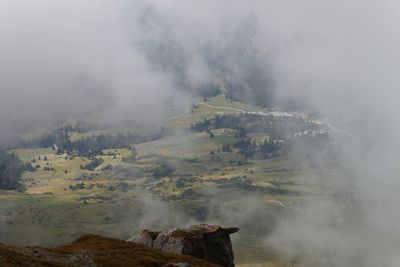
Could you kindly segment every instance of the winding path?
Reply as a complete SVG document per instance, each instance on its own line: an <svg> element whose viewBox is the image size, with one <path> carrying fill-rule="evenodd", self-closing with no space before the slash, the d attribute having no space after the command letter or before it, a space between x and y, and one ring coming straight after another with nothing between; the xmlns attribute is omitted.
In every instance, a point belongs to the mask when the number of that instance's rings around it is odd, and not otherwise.
<svg viewBox="0 0 400 267"><path fill-rule="evenodd" d="M210 105L206 103L200 103L197 105L201 105L211 108L222 109L226 109L239 112L244 112L242 113L248 112L248 111L241 109L237 108L233 108L220 106L216 106Z"/></svg>

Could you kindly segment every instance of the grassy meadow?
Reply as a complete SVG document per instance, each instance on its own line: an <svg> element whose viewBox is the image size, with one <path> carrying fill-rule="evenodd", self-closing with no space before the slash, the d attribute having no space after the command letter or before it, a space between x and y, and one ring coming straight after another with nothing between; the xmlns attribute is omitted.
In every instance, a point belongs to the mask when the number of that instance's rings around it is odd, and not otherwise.
<svg viewBox="0 0 400 267"><path fill-rule="evenodd" d="M30 162L38 169L33 172L25 172L23 176L24 192L11 192L1 191L0 196L0 242L21 245L60 245L69 242L83 234L92 233L125 239L131 237L144 227L156 228L201 222L215 223L240 226L241 230L233 239L238 266L244 267L257 266L277 267L287 265L265 246L261 237L269 232L268 226L284 209L293 207L306 196L321 193L321 188L302 183L301 176L312 171L302 159L282 157L275 158L246 160L234 149L230 152L216 152L224 144L233 144L236 131L231 129L213 129L214 137L210 138L207 133L191 133L180 131L155 141L135 145L137 153L135 160L122 160L129 157L131 152L126 149L108 149L100 157L105 161L91 172L80 167L91 160L84 157L72 157L65 154L57 155L52 148L24 149L12 150L25 162ZM179 130L188 127L191 123L215 116L218 113L237 113L241 110L250 111L261 111L256 107L226 99L222 94L203 103L198 103L192 112L171 119L166 122L166 128ZM82 137L105 133L118 133L134 130L125 128L114 128L101 131L97 130L82 134L73 132L71 139L76 140ZM167 162L174 171L169 175L158 177L152 175L162 162ZM253 209L242 211L244 201L256 200ZM268 134L256 134L251 137L260 142L268 138Z"/></svg>

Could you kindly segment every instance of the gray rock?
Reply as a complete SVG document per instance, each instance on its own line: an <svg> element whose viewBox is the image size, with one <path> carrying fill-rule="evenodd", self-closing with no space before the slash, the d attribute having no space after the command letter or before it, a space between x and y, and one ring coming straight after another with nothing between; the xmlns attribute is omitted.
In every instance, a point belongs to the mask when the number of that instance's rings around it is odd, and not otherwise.
<svg viewBox="0 0 400 267"><path fill-rule="evenodd" d="M128 241L144 244L165 252L170 252L183 255L188 255L227 267L234 267L234 258L231 240L229 235L240 230L237 227L225 228L215 225L200 224L188 227L189 228L175 228L169 229L159 232L144 230L138 235L130 239Z"/></svg>
<svg viewBox="0 0 400 267"><path fill-rule="evenodd" d="M129 241L135 243L143 244L148 246L153 247L153 243L157 236L160 232L150 231L146 229L145 229L138 235L131 238L126 241Z"/></svg>

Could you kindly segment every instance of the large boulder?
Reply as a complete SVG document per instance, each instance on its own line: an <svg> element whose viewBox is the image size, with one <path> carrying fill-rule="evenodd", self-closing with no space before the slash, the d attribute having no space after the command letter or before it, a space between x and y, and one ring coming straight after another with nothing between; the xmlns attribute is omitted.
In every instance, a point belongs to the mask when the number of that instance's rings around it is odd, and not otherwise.
<svg viewBox="0 0 400 267"><path fill-rule="evenodd" d="M145 230L143 230L140 234L129 239L131 242L144 244L165 252L172 252L177 254L194 256L194 257L227 267L234 267L234 258L231 240L229 235L240 230L237 227L223 228L217 225L200 224L188 227L189 228L174 228L165 230L160 232Z"/></svg>

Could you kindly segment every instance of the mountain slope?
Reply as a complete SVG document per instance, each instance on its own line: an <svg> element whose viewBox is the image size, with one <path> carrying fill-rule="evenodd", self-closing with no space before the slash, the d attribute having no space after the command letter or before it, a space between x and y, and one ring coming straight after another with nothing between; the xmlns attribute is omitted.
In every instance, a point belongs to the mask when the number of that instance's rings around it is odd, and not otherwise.
<svg viewBox="0 0 400 267"><path fill-rule="evenodd" d="M153 267L170 266L178 266L177 263L187 263L194 267L198 266L211 267L216 267L216 265L191 257L161 252L146 246L125 241L96 235L85 235L66 246L55 248L33 247L17 247L0 245L0 266L39 267L68 267L72 266L77 267L85 267L128 266L133 267L138 266L149 266Z"/></svg>

